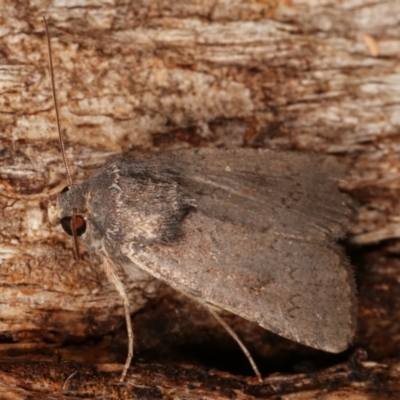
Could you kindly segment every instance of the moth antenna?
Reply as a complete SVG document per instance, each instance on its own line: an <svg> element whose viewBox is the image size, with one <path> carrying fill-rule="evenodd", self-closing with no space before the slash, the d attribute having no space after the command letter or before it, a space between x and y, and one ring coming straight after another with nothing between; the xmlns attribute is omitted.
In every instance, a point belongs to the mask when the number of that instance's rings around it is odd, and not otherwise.
<svg viewBox="0 0 400 400"><path fill-rule="evenodd" d="M66 155L65 144L62 133L61 128L57 98L55 86L54 70L53 65L52 53L50 36L48 24L44 15L43 19L45 26L47 39L48 49L49 65L52 88L53 99L54 103L59 139L60 147L64 164L66 171L69 186L73 186L72 176L71 175L70 169ZM79 258L79 250L77 238L76 221L77 211L75 208L72 213L71 224L71 228L73 239L73 246L75 259L78 260Z"/></svg>
<svg viewBox="0 0 400 400"><path fill-rule="evenodd" d="M44 15L43 18L46 31L48 48L49 64L50 73L52 88L53 100L54 102L57 126L59 136L59 140L61 151L69 185L69 187L73 185L72 177L70 171L70 169L66 155L65 144L62 133L61 128L57 98L55 86L54 72L51 45L49 29L47 21Z"/></svg>

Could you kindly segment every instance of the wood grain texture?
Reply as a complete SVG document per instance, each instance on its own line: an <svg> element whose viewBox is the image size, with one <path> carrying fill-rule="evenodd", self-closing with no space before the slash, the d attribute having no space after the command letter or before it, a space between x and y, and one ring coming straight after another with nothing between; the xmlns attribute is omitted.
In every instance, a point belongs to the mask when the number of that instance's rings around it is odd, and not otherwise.
<svg viewBox="0 0 400 400"><path fill-rule="evenodd" d="M78 396L92 398L105 393L111 398L139 398L230 398L247 399L283 396L295 399L334 398L395 398L398 391L399 320L399 199L400 3L396 0L368 1L364 0L206 1L45 1L25 2L1 0L0 25L0 338L0 394L8 399ZM56 193L65 185L65 174L58 148L49 74L46 42L42 17L45 13L50 23L61 118L66 131L68 153L77 182L85 178L110 155L123 152L132 155L158 150L192 146L219 147L252 146L336 154L350 169L342 188L359 201L358 218L349 229L350 251L354 254L359 290L359 327L354 347L339 357L329 356L288 342L230 315L225 316L251 350L267 378L264 386L258 386L236 346L203 310L164 287L147 294L132 282L130 292L134 315L134 327L137 338L137 356L128 387L120 388L110 385L116 381L125 358L126 344L122 304L99 269L98 261L86 256L79 263L73 261L71 243L55 222L51 212ZM359 346L367 350L370 361L356 361L348 356Z"/></svg>

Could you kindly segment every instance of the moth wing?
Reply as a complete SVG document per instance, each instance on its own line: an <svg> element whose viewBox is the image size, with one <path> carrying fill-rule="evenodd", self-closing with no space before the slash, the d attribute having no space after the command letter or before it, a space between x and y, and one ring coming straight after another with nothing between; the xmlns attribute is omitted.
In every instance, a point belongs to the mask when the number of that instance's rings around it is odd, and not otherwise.
<svg viewBox="0 0 400 400"><path fill-rule="evenodd" d="M176 175L182 190L195 201L196 209L185 218L182 224L182 236L174 243L148 246L142 251L125 244L123 252L136 265L180 291L232 312L282 336L324 351L337 352L345 349L353 337L355 326L355 290L351 268L335 238L343 234L343 227L350 215L347 197L338 192L335 181L342 173L338 164L329 158L306 156L294 153L277 153L264 150L237 150L224 152L205 149L196 153L181 151L157 155L157 165Z"/></svg>
<svg viewBox="0 0 400 400"><path fill-rule="evenodd" d="M355 326L355 309L354 288L351 269L339 247L320 241L310 242L298 237L286 237L272 232L256 233L243 227L208 217L200 213L191 213L183 223L184 236L179 242L171 246L156 246L134 255L129 248L124 251L130 258L132 262L180 291L236 314L282 336L324 351L337 352L344 350L352 340Z"/></svg>
<svg viewBox="0 0 400 400"><path fill-rule="evenodd" d="M321 236L333 238L342 236L352 211L349 197L339 192L336 181L344 176L344 169L334 158L293 152L280 152L263 149L240 149L232 150L200 149L195 152L186 150L156 154L158 167L177 175L182 189L186 192L187 196L194 199L198 210L207 216L247 226L252 230L260 230L271 229L286 234L303 235L308 238L314 237L320 240Z"/></svg>

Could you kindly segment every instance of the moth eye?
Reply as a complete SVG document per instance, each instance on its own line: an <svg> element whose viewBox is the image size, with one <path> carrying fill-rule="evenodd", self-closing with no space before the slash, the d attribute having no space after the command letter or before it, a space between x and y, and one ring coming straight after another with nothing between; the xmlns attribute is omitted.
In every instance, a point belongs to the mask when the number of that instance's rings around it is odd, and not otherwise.
<svg viewBox="0 0 400 400"><path fill-rule="evenodd" d="M85 220L82 216L78 215L75 216L74 224L77 236L81 236L86 230L86 224ZM61 220L61 224L63 229L67 234L71 236L73 235L71 221L72 223L72 217L63 217Z"/></svg>
<svg viewBox="0 0 400 400"><path fill-rule="evenodd" d="M70 190L69 187L70 186L68 186L64 187L64 189L60 192L63 193L64 193Z"/></svg>

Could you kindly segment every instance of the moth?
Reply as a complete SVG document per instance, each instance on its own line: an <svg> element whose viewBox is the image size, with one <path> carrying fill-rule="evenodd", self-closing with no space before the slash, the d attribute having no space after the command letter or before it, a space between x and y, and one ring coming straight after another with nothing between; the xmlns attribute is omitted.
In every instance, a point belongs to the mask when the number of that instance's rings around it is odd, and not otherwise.
<svg viewBox="0 0 400 400"><path fill-rule="evenodd" d="M60 194L57 201L58 216L65 232L84 241L90 251L102 255L104 270L124 301L129 339L129 353L121 379L125 377L133 356L133 335L130 318L128 297L117 271L121 270L134 280L140 270L205 304L247 354L259 379L261 375L241 341L215 311L214 307L229 311L284 337L317 349L335 353L345 350L353 338L356 324L356 308L355 287L352 269L337 239L343 236L352 211L351 199L337 189L337 181L344 177L344 170L334 158L294 152L281 152L264 149L243 149L229 150L204 148L172 151L136 158L117 157L109 161L82 184L70 183ZM51 69L51 51L49 47Z"/></svg>
<svg viewBox="0 0 400 400"><path fill-rule="evenodd" d="M282 336L315 348L335 353L346 349L353 337L355 326L355 292L352 269L336 239L342 236L350 214L348 198L337 190L335 179L341 176L341 169L334 159L304 154L248 149L227 150L215 149L190 149L161 153L137 159L121 158L112 159L80 185L69 186L58 197L57 208L62 225L67 233L72 234L71 219L74 214L77 235L85 241L89 249L103 255L108 276L119 287L114 270L121 267L126 274L134 277L138 268L200 301L234 313Z"/></svg>

